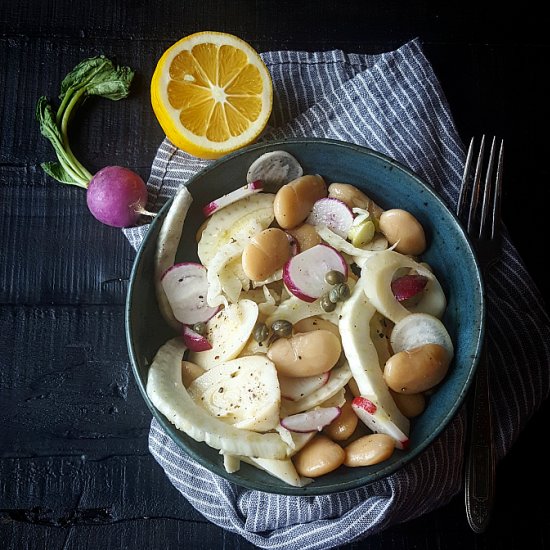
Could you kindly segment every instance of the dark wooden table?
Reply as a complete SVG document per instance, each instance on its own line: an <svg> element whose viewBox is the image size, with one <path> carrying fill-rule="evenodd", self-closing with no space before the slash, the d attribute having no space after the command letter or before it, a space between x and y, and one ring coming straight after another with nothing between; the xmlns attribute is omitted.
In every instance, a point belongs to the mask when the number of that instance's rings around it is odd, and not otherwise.
<svg viewBox="0 0 550 550"><path fill-rule="evenodd" d="M535 281L548 301L548 274L540 262L548 256L549 212L548 128L550 107L547 70L550 47L547 17L525 4L463 2L454 7L421 0L408 2L260 1L173 0L169 1L51 0L0 1L0 549L206 548L247 549L253 545L205 521L175 490L146 449L150 415L139 394L130 369L123 328L125 294L134 253L120 231L97 223L88 212L83 190L56 183L42 172L39 162L52 159L51 147L40 135L33 113L39 95L57 96L60 79L81 59L102 53L137 70L130 98L121 102L89 101L73 123L72 139L77 156L93 171L109 164L128 165L147 178L154 153L164 136L150 109L148 86L154 65L166 47L184 35L205 29L231 32L250 42L257 50L290 49L318 50L340 48L347 52L382 52L419 35L441 80L463 139L486 132L504 136L507 147L504 215L510 231ZM488 533L476 538L467 528L461 494L442 509L348 547L397 550L439 548L550 548L550 519L548 457L541 444L548 441L550 410L546 404L528 423L509 455L499 464L496 509Z"/></svg>

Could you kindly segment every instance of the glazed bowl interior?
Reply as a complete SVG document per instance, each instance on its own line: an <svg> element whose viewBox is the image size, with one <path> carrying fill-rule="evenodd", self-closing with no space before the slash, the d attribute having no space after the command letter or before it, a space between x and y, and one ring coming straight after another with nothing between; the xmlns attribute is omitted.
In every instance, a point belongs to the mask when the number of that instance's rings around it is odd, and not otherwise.
<svg viewBox="0 0 550 550"><path fill-rule="evenodd" d="M200 207L244 184L247 170L251 163L263 153L275 150L285 150L297 158L306 173L319 173L330 183L335 181L355 184L384 208L403 208L413 213L422 224L427 236L428 248L421 258L432 266L447 296L448 304L443 320L452 338L455 348L455 355L446 378L429 400L425 412L411 423L410 446L407 451L396 450L390 459L377 465L358 468L342 467L302 488L292 487L262 471L243 463L239 472L227 474L219 451L192 439L177 429L152 405L145 391L148 368L160 346L175 335L162 318L156 301L154 285L154 253L159 230L171 202L167 203L152 223L134 262L129 287L126 308L126 331L129 353L135 377L144 399L153 414L177 445L208 469L237 484L248 488L288 495L317 495L343 491L368 484L391 474L404 466L431 444L450 421L463 401L477 364L484 327L484 305L480 273L469 241L455 217L436 194L416 175L392 159L366 148L332 140L316 139L299 139L257 144L220 159L192 179L188 186L194 200L186 219L176 261L198 261L195 234L204 218Z"/></svg>

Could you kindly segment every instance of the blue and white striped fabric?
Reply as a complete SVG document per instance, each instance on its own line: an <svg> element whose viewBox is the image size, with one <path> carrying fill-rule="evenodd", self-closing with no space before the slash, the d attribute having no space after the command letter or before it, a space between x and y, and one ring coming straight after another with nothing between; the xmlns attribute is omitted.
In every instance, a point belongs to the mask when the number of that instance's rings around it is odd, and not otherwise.
<svg viewBox="0 0 550 550"><path fill-rule="evenodd" d="M264 140L301 136L333 138L364 145L387 154L405 164L434 186L451 208L455 209L465 154L442 89L417 39L392 52L379 55L356 55L335 51L315 53L295 52L269 52L262 55L273 77L275 96L271 126ZM328 549L366 537L390 526L416 517L447 503L461 488L465 418L463 410L436 441L414 461L396 474L366 487L329 496L297 497L279 496L240 488L207 471L182 452L153 419L149 440L151 452L164 469L174 485L198 511L217 525L239 534L260 548L301 549ZM512 244L505 238L502 258L488 282L488 330L492 392L497 458L505 455L525 424L550 391L550 322L539 294ZM158 150L149 181L151 208L157 208L183 184L207 164L178 150L165 140ZM132 244L138 247L147 228L143 227L124 231Z"/></svg>

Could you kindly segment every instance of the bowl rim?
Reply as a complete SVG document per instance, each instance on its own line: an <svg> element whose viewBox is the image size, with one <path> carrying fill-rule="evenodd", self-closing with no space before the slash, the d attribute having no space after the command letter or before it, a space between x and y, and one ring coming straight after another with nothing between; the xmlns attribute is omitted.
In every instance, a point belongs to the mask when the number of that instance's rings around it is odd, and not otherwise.
<svg viewBox="0 0 550 550"><path fill-rule="evenodd" d="M303 487L274 488L261 480L249 481L240 477L236 479L234 474L228 474L222 465L214 464L187 446L181 438L173 436L181 434L190 437L174 426L151 402L146 390L146 384L140 376L138 361L134 350L130 319L135 279L145 248L145 244L154 232L153 230L164 218L173 201L173 197L169 198L152 221L149 228L138 249L132 266L125 303L125 331L128 351L135 380L146 404L153 416L161 425L169 438L188 455L208 470L237 485L249 489L290 496L308 496L325 495L359 488L374 483L391 475L407 464L411 463L433 443L449 424L463 403L473 381L479 361L486 328L486 300L482 274L472 242L455 213L449 208L435 189L421 177L405 165L387 155L365 146L328 138L292 138L258 142L248 146L215 160L189 179L185 186L190 186L193 182L235 158L248 153L276 147L308 145L312 143L347 148L368 156L374 157L396 168L414 180L443 209L454 219L454 224L467 245L475 267L475 287L480 289L477 299L480 307L479 321L476 332L477 339L470 368L457 399L447 411L440 424L430 435L422 440L415 448L408 451L399 459L366 475L364 481L362 478L316 487L315 482Z"/></svg>

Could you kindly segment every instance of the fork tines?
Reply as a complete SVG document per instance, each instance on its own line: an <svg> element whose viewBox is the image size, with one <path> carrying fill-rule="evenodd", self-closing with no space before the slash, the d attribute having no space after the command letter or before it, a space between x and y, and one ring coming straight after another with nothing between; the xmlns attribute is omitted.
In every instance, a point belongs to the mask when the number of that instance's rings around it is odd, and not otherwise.
<svg viewBox="0 0 550 550"><path fill-rule="evenodd" d="M485 136L483 134L475 166L475 170L472 174L475 138L471 139L467 155L462 183L457 208L457 215L466 225L467 232L472 236L479 238L494 238L497 229L496 225L500 217L500 206L502 190L503 140L500 141L495 179L493 175L495 165L497 142L497 138L493 136L488 160L485 164ZM466 197L471 188L471 198L466 218ZM485 171L485 181L482 187L481 183L484 169ZM479 208L481 191L483 187L483 195L481 199L481 211ZM486 222L490 211L491 215L490 225ZM474 233L474 226L478 221L478 228ZM494 181L495 189L491 189Z"/></svg>

